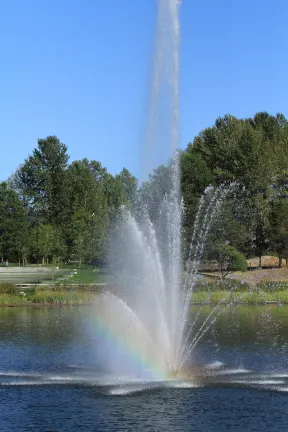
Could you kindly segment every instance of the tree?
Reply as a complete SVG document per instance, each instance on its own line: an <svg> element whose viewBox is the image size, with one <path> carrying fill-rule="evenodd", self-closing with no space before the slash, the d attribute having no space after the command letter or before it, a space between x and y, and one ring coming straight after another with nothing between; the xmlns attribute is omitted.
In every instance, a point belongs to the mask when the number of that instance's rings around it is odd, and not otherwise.
<svg viewBox="0 0 288 432"><path fill-rule="evenodd" d="M214 249L215 243L228 244L239 250L243 252L245 250L245 246L248 240L247 230L244 224L241 224L239 220L235 216L233 212L234 208L234 202L226 201L223 202L216 217L213 219L211 227L209 232L205 249L204 254L205 257L209 255L210 251Z"/></svg>
<svg viewBox="0 0 288 432"><path fill-rule="evenodd" d="M26 254L25 247L28 236L28 232L27 215L25 210L22 205L20 200L17 195L16 192L9 188L6 182L2 182L0 185L0 257L11 260L18 259L25 259Z"/></svg>
<svg viewBox="0 0 288 432"><path fill-rule="evenodd" d="M127 200L125 195L125 191L121 182L121 181L110 174L106 174L103 180L103 191L107 201L109 216L110 225L115 222L118 213L121 206L127 204Z"/></svg>
<svg viewBox="0 0 288 432"><path fill-rule="evenodd" d="M269 238L272 250L277 251L279 258L279 266L281 266L282 257L286 259L286 264L288 267L288 200L281 198L273 202L270 217L270 223Z"/></svg>
<svg viewBox="0 0 288 432"><path fill-rule="evenodd" d="M229 115L217 119L214 126L203 131L195 138L194 143L188 146L191 152L201 155L214 175L217 184L229 184L234 183L233 189L240 206L247 209L247 213L240 222L245 225L250 233L250 240L247 244L249 250L260 257L268 249L267 234L269 227L269 216L271 203L276 196L287 194L287 187L286 174L288 162L288 128L286 119L281 113L273 117L267 113L256 113L253 119L238 119Z"/></svg>
<svg viewBox="0 0 288 432"><path fill-rule="evenodd" d="M139 210L142 214L143 208L143 204L147 208L149 216L152 222L154 222L158 219L159 215L159 207L165 196L171 192L173 186L172 177L172 168L171 162L167 165L161 165L155 169L154 169L153 173L149 175L149 181L144 182L141 186L139 193Z"/></svg>
<svg viewBox="0 0 288 432"><path fill-rule="evenodd" d="M65 230L68 247L68 254L76 256L83 262L103 258L108 233L109 223L109 209L106 197L102 185L97 182L91 172L86 159L82 161L74 161L69 167L67 173L67 193L69 205L68 211L69 215L69 223Z"/></svg>
<svg viewBox="0 0 288 432"><path fill-rule="evenodd" d="M191 147L181 153L181 184L182 192L185 202L190 202L195 197L199 197L204 191L207 186L215 184L215 180L213 176L211 171L202 157L198 154L192 151L191 152Z"/></svg>
<svg viewBox="0 0 288 432"><path fill-rule="evenodd" d="M216 244L212 250L211 250L208 259L217 261L218 269L221 274L223 280L230 272L235 271L240 271L244 272L247 271L247 262L244 255L239 252L233 247L227 244Z"/></svg>
<svg viewBox="0 0 288 432"><path fill-rule="evenodd" d="M133 176L131 174L126 168L123 168L121 172L115 176L115 180L120 183L123 189L124 194L125 204L129 206L133 206L135 204L137 197L137 191L138 187L136 178Z"/></svg>
<svg viewBox="0 0 288 432"><path fill-rule="evenodd" d="M41 263L44 265L55 261L59 262L60 258L64 258L66 250L65 245L62 233L56 230L56 228L51 225L47 224L41 224L33 227L31 231L30 239L29 243L30 249L30 253L34 260L37 264Z"/></svg>
<svg viewBox="0 0 288 432"><path fill-rule="evenodd" d="M193 152L189 149L181 153L181 191L184 202L185 210L183 225L183 255L185 260L189 252L190 243L194 224L195 216L198 209L200 199L203 194L206 187L215 183L215 181L211 171L200 155Z"/></svg>
<svg viewBox="0 0 288 432"><path fill-rule="evenodd" d="M65 221L65 202L66 196L65 191L66 187L65 180L65 173L69 157L67 153L67 147L55 136L49 136L45 139L39 139L37 148L34 149L32 155L27 158L10 180L12 187L16 190L24 204L29 207L32 212L37 205L40 219L42 223L50 223L60 225Z"/></svg>
<svg viewBox="0 0 288 432"><path fill-rule="evenodd" d="M91 237L91 233L89 230L89 216L87 213L79 211L73 217L71 229L72 233L73 240L72 247L72 257L78 260L80 266L85 261L91 260L91 250L89 247L89 240Z"/></svg>
<svg viewBox="0 0 288 432"><path fill-rule="evenodd" d="M88 159L86 158L82 160L83 164L88 168L97 184L102 184L104 181L108 173L106 168L102 167L101 163L95 160L88 161Z"/></svg>

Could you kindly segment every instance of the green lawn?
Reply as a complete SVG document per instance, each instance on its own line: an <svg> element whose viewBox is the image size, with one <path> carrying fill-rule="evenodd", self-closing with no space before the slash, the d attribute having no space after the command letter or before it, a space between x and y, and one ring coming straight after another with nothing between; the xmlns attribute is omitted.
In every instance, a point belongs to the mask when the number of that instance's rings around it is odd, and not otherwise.
<svg viewBox="0 0 288 432"><path fill-rule="evenodd" d="M108 277L104 272L102 272L98 269L93 268L90 266L86 265L76 269L77 273L72 276L69 280L70 281L74 283L87 284L99 283L103 283L107 281Z"/></svg>

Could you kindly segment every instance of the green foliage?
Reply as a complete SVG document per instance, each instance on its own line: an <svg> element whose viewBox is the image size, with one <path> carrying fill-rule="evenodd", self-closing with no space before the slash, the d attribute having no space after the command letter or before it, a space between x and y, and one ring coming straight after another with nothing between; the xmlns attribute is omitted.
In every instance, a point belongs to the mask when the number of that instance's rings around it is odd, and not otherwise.
<svg viewBox="0 0 288 432"><path fill-rule="evenodd" d="M210 232L208 233L208 237L205 249L204 256L205 257L209 256L210 252L215 248L215 243L225 244L226 243L232 245L238 250L243 251L247 242L249 239L248 234L249 232L243 223L240 222L237 217L237 209L235 213L234 202L227 201L223 202L218 213L217 217L213 220Z"/></svg>
<svg viewBox="0 0 288 432"><path fill-rule="evenodd" d="M0 258L13 260L25 256L25 243L27 242L28 232L26 217L27 217L26 212L22 205L17 193L8 187L7 183L4 182L0 184Z"/></svg>
<svg viewBox="0 0 288 432"><path fill-rule="evenodd" d="M43 223L62 224L65 218L66 196L65 172L69 158L66 145L62 144L56 136L48 136L47 139L38 139L38 146L19 168L10 180L11 185L18 193L24 204L29 207L31 212L37 212L37 218Z"/></svg>
<svg viewBox="0 0 288 432"><path fill-rule="evenodd" d="M117 182L121 185L121 189L123 190L123 194L124 202L127 205L134 205L137 198L137 181L135 177L131 175L129 171L125 168L124 167L120 173L120 174L116 175L115 178Z"/></svg>
<svg viewBox="0 0 288 432"><path fill-rule="evenodd" d="M45 139L39 139L37 147L6 183L1 186L0 195L0 254L6 258L21 261L25 264L29 261L46 264L66 260L76 260L81 263L88 262L102 262L105 257L108 232L116 217L122 205L133 206L137 198L137 181L125 167L118 175L112 176L98 161L85 159L68 164L69 157L66 146L55 136L49 136Z"/></svg>
<svg viewBox="0 0 288 432"><path fill-rule="evenodd" d="M282 114L272 116L264 112L255 114L254 118L241 119L228 115L217 119L214 126L203 130L194 140L193 144L189 144L187 150L201 156L211 171L217 185L234 183L233 192L236 202L234 215L242 226L246 228L248 235L245 246L241 249L249 255L261 257L270 248L269 239L271 203L280 195L287 197L288 186L287 177L288 155L288 122Z"/></svg>
<svg viewBox="0 0 288 432"><path fill-rule="evenodd" d="M172 166L171 161L167 166L161 165L155 169L151 175L149 175L149 181L143 183L141 187L140 194L140 212L144 211L143 210L143 205L145 205L148 211L150 217L153 222L158 218L159 210L159 203L161 203L165 195L169 194L172 188Z"/></svg>
<svg viewBox="0 0 288 432"><path fill-rule="evenodd" d="M286 145L288 137L287 121L284 116L279 114L275 118L266 113L257 113L253 119L247 119L243 120L229 115L217 119L214 126L201 132L199 136L195 138L193 145L188 146L189 149L201 155L214 174L217 182L230 181L235 181L249 189L250 193L254 194L269 188L283 169L287 167L288 153L288 149Z"/></svg>
<svg viewBox="0 0 288 432"><path fill-rule="evenodd" d="M188 253L195 215L197 211L200 198L206 187L215 183L215 181L211 171L202 157L194 152L189 147L187 150L181 153L181 190L185 207L185 213L183 223L183 254L185 259Z"/></svg>
<svg viewBox="0 0 288 432"><path fill-rule="evenodd" d="M94 177L89 167L87 160L73 162L69 167L67 171L67 183L68 206L69 224L65 228L65 235L67 240L68 254L70 258L79 260L81 263L90 261L97 258L100 259L103 257L109 224L109 209L107 199L105 195L102 182L105 180L96 182Z"/></svg>
<svg viewBox="0 0 288 432"><path fill-rule="evenodd" d="M270 220L269 239L272 247L278 254L279 258L285 257L287 261L288 255L288 203L287 199L281 198L272 203L272 207L270 215Z"/></svg>
<svg viewBox="0 0 288 432"><path fill-rule="evenodd" d="M216 244L211 250L208 257L209 260L216 260L218 267L218 269L224 279L231 271L240 271L244 272L247 271L247 263L244 255L237 251L234 247L227 244Z"/></svg>
<svg viewBox="0 0 288 432"><path fill-rule="evenodd" d="M155 169L147 181L139 188L135 177L125 168L114 177L96 160L83 159L69 163L68 147L55 136L49 136L44 139L39 139L36 147L7 182L0 185L0 257L25 264L29 261L36 263L58 262L70 259L83 263L104 262L109 235L116 224L121 206L126 205L142 215L145 206L153 222L158 217L159 203L171 190L173 160ZM275 251L280 258L288 256L288 206L286 201L288 197L288 123L283 114L272 115L261 111L252 118L242 119L229 115L217 119L213 126L205 129L188 145L186 150L179 152L181 167L181 188L185 209L183 224L183 259L186 259L196 213L201 196L208 185L232 185L218 216L214 221L208 236L205 258L216 253L214 246L225 243L250 257L255 256L261 257L264 253ZM228 262L227 249L216 252L225 256L223 271L226 272L235 265L239 267L240 258L230 253Z"/></svg>
<svg viewBox="0 0 288 432"><path fill-rule="evenodd" d="M29 240L30 252L34 259L38 263L47 264L53 262L58 262L60 257L65 256L66 247L65 246L65 241L61 233L55 226L47 224L40 224L32 228L31 231Z"/></svg>

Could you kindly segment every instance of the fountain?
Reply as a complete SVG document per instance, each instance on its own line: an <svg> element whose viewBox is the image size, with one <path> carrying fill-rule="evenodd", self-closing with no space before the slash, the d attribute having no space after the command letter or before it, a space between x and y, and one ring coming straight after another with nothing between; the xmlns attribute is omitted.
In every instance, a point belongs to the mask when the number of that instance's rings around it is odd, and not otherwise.
<svg viewBox="0 0 288 432"><path fill-rule="evenodd" d="M142 210L142 215L133 216L127 208L123 208L116 233L113 237L113 261L117 268L117 279L109 291L98 295L94 307L94 311L98 329L104 336L102 343L105 364L115 374L126 374L134 376L152 378L169 378L183 376L183 371L191 361L190 354L206 332L219 312L219 304L215 306L200 328L195 331L198 318L201 312L201 307L191 323L190 308L190 301L193 289L197 280L197 265L201 258L209 228L223 197L223 191L215 190L209 188L201 200L195 222L189 256L192 267L189 273L182 272L181 251L181 221L183 213L183 204L174 190L159 204L159 219L152 224L145 206Z"/></svg>
<svg viewBox="0 0 288 432"><path fill-rule="evenodd" d="M180 155L177 151L178 139L178 93L179 49L179 0L159 0L152 92L147 141L145 152L144 169L151 169L157 150L163 151L162 145L164 140L171 156L165 187L167 193L159 199L159 191L153 191L157 197L154 207L155 218L152 223L146 204L141 202L136 212L123 208L113 235L111 250L112 261L117 268L117 279L111 290L98 296L94 308L98 328L103 336L101 345L105 367L117 375L122 374L144 377L176 377L182 374L191 352L208 329L217 312L216 307L197 332L193 332L198 316L196 316L193 324L189 315L191 294L197 277L197 264L201 258L206 238L213 218L224 195L224 191L208 188L201 200L195 222L188 261L193 263L190 273L182 274L181 239L181 226L184 208L180 192Z"/></svg>
<svg viewBox="0 0 288 432"><path fill-rule="evenodd" d="M98 295L94 308L98 328L102 336L102 356L106 367L116 375L123 374L141 377L168 378L180 376L186 363L190 358L190 353L207 330L217 312L216 307L197 332L193 332L197 318L192 324L189 316L191 295L197 275L197 265L202 255L206 237L213 218L223 197L224 191L209 188L201 199L194 227L189 256L192 266L190 273L182 274L181 239L181 225L184 209L180 191L180 155L177 151L178 137L179 5L179 0L159 0L155 55L153 77L153 84L146 151L145 168L151 169L150 162L164 140L168 145L171 156L167 183L168 193L155 203L156 218L152 223L147 207L142 202L136 214L126 208L122 209L113 238L111 249L112 261L117 267L117 279L111 291ZM159 111L167 118L158 123Z"/></svg>

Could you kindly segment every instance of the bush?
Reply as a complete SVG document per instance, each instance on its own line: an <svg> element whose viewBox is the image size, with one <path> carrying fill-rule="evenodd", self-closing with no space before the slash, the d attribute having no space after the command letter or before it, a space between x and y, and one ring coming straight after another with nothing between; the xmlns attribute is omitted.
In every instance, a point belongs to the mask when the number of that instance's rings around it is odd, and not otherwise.
<svg viewBox="0 0 288 432"><path fill-rule="evenodd" d="M13 284L4 282L0 284L0 291L1 295L3 293L13 294L17 293L17 287Z"/></svg>
<svg viewBox="0 0 288 432"><path fill-rule="evenodd" d="M247 262L245 257L242 253L238 252L235 248L227 244L219 244L214 246L209 255L209 259L217 261L218 269L224 279L231 271L240 271L244 272L247 271Z"/></svg>

